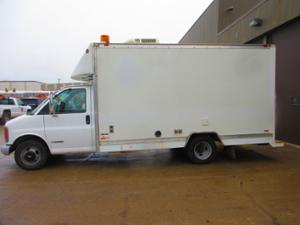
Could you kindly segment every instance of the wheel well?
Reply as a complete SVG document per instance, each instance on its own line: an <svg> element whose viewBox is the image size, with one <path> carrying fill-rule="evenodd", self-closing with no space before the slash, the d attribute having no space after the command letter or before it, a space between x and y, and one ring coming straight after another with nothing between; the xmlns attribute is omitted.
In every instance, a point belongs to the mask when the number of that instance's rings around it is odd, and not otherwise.
<svg viewBox="0 0 300 225"><path fill-rule="evenodd" d="M186 146L188 146L191 141L196 137L201 137L199 136L204 137L202 136L207 137L208 137L212 138L215 142L219 142L222 143L222 142L217 133L213 132L206 132L202 133L194 133L189 136L187 142L186 141Z"/></svg>
<svg viewBox="0 0 300 225"><path fill-rule="evenodd" d="M14 151L18 144L19 144L24 141L29 140L36 140L42 143L46 148L49 154L50 154L50 151L48 146L46 142L41 138L37 136L33 135L24 135L26 136L22 136L18 138L15 141L12 146L11 151Z"/></svg>
<svg viewBox="0 0 300 225"><path fill-rule="evenodd" d="M7 113L11 114L11 111L9 109L5 109L3 112L3 113Z"/></svg>

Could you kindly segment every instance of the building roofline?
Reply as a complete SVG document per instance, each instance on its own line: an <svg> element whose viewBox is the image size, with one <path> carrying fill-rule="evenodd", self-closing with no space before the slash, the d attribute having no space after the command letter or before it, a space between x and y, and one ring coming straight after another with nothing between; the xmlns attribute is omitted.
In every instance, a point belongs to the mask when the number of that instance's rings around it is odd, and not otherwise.
<svg viewBox="0 0 300 225"><path fill-rule="evenodd" d="M212 5L213 3L217 1L218 0L213 0L209 5L203 12L196 20L188 30L178 42L179 44L190 31L195 25L199 19L203 18L202 17L208 10Z"/></svg>
<svg viewBox="0 0 300 225"><path fill-rule="evenodd" d="M35 81L29 80L0 80L0 82L31 82L44 84L44 82Z"/></svg>

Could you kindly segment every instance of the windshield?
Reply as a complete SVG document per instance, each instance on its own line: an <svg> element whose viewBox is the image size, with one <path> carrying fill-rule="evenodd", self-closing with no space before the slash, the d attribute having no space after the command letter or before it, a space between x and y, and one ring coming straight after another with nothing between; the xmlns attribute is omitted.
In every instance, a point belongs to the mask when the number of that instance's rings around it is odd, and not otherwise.
<svg viewBox="0 0 300 225"><path fill-rule="evenodd" d="M21 101L23 100L17 99L17 102L19 106L23 106L25 104Z"/></svg>
<svg viewBox="0 0 300 225"><path fill-rule="evenodd" d="M36 108L28 113L30 115L32 115L39 111L44 105L45 102L48 101L48 97L47 99L43 100L43 102L39 104Z"/></svg>

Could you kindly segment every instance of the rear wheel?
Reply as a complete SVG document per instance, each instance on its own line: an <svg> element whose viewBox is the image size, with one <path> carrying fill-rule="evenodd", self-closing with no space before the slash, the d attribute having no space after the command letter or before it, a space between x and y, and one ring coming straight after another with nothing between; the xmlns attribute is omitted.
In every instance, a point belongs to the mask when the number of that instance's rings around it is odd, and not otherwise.
<svg viewBox="0 0 300 225"><path fill-rule="evenodd" d="M202 164L208 163L212 161L215 157L216 156L217 148L215 143L213 139L207 136L194 137L188 145L186 151L188 157L193 163Z"/></svg>
<svg viewBox="0 0 300 225"><path fill-rule="evenodd" d="M48 151L45 145L39 141L37 140L26 140L26 141L19 143L16 148L14 156L16 161L17 165L26 170L33 170L42 168L46 163L48 158Z"/></svg>

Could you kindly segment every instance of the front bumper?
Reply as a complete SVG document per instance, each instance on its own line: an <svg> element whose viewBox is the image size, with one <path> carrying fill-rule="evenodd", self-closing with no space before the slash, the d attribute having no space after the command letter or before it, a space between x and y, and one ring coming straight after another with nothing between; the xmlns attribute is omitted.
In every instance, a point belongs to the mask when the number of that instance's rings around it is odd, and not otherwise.
<svg viewBox="0 0 300 225"><path fill-rule="evenodd" d="M0 146L0 151L1 149L2 154L7 155L9 155L11 152L11 146L6 144Z"/></svg>

